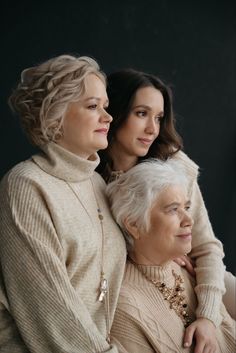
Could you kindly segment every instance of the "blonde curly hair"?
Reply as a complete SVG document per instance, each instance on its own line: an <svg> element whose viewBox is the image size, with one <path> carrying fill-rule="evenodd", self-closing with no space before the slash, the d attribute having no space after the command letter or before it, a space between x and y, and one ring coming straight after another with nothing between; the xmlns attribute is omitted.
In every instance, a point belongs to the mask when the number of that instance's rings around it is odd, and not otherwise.
<svg viewBox="0 0 236 353"><path fill-rule="evenodd" d="M19 115L23 129L32 144L41 146L51 141L55 141L61 137L64 117L69 103L79 100L80 96L85 92L85 79L88 74L94 74L100 78L106 86L106 77L95 60L86 56L76 57L69 55L62 55L51 59L36 66L23 70L21 74L21 81L10 97L8 102L12 110Z"/></svg>

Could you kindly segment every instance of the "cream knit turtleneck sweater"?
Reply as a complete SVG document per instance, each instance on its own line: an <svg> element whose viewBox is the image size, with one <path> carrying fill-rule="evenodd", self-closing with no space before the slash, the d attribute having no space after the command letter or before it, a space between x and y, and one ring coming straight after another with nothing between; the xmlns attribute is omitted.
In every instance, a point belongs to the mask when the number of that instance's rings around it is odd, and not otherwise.
<svg viewBox="0 0 236 353"><path fill-rule="evenodd" d="M105 183L94 170L99 162L97 154L88 160L82 159L71 153L54 143L51 143L44 148L44 153L37 155L13 168L2 180L0 190L0 261L0 353L11 353L50 353L67 353L117 352L117 349L106 342L106 318L104 304L97 301L100 282L102 235L100 223L97 216L97 206L90 179L92 179L104 218L104 232L105 236L104 249L104 262L105 274L110 284L110 321L113 319L124 269L126 252L123 237L110 214L104 194Z"/></svg>
<svg viewBox="0 0 236 353"><path fill-rule="evenodd" d="M189 348L183 348L184 326L182 320L173 309L170 309L168 301L164 300L162 293L155 287L153 283L149 282L137 268L132 264L127 262L126 270L122 286L118 304L112 328L112 338L118 348L120 353L194 353L194 345ZM176 263L172 262L165 267L155 266L138 266L146 273L148 277L154 280L163 282L169 287L173 287L174 283L174 278L172 274L172 269L184 279L184 286L189 315L193 322L195 318L195 312L197 304L197 299L194 290L194 280L187 273L184 268L180 268ZM220 314L222 318L221 325L216 328L216 335L219 346L219 353L233 353L236 349L236 323L228 314L222 303L220 309Z"/></svg>

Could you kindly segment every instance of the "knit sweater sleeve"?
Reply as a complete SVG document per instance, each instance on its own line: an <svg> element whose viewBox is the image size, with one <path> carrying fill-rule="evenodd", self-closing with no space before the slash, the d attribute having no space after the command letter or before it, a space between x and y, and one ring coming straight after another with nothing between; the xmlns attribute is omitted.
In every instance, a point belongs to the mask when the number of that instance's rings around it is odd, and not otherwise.
<svg viewBox="0 0 236 353"><path fill-rule="evenodd" d="M191 212L194 223L192 231L192 250L190 255L195 261L196 265L195 269L196 273L196 285L195 290L198 300L198 306L196 312L196 316L206 318L212 321L216 326L220 325L222 319L220 315L220 306L222 299L222 295L225 291L224 278L225 267L222 260L224 256L222 244L215 236L211 225L202 195L197 181L198 173L198 167L184 152L180 151L174 156L183 164L190 181L189 194L192 203Z"/></svg>
<svg viewBox="0 0 236 353"><path fill-rule="evenodd" d="M82 299L75 291L68 277L62 245L58 236L45 200L37 186L37 184L23 175L3 181L0 193L1 202L0 209L0 227L1 231L0 244L1 274L4 284L4 292L9 306L8 310L13 316L23 341L30 352L35 353L52 352L56 353L77 352L89 353L94 352L107 352L118 353L117 349L108 344L95 325Z"/></svg>
<svg viewBox="0 0 236 353"><path fill-rule="evenodd" d="M220 325L222 319L220 315L220 307L222 299L222 295L225 291L224 278L225 267L222 260L224 254L222 244L215 236L211 225L201 192L196 180L193 183L191 190L192 210L191 210L194 221L192 233L192 250L190 256L195 260L196 264L195 270L196 272L196 285L195 290L198 300L198 306L196 312L196 317L205 317L212 321L216 326Z"/></svg>

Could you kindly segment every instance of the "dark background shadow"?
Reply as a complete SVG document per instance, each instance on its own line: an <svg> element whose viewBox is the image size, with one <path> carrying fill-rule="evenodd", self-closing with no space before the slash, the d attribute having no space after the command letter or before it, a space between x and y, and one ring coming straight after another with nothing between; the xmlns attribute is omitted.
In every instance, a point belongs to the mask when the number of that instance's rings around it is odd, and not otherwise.
<svg viewBox="0 0 236 353"><path fill-rule="evenodd" d="M21 132L17 118L12 116L7 106L6 101L22 70L56 55L67 53L92 56L99 61L104 71L108 73L119 68L132 67L156 74L172 85L174 96L174 104L178 128L184 139L185 151L201 168L200 184L216 236L223 242L226 255L225 262L229 270L234 271L236 267L235 242L236 233L235 229L236 199L235 141L236 123L236 1L173 1L169 0L131 1L58 1L31 1L5 2L1 11L1 127L0 140L1 146L0 177L17 162L30 156L35 150L30 146Z"/></svg>

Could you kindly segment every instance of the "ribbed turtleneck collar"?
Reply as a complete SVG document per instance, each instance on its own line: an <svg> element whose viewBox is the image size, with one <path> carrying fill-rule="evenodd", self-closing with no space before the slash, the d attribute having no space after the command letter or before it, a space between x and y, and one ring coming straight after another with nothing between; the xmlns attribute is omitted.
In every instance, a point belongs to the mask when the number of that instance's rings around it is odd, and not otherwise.
<svg viewBox="0 0 236 353"><path fill-rule="evenodd" d="M128 261L127 260L126 273L125 278L128 280L134 281L140 284L146 283L147 281L144 275L145 274L151 279L155 281L162 282L163 282L171 286L174 285L174 278L172 273L172 269L174 269L177 274L178 271L178 267L175 263L171 261L171 262L164 266L144 265L138 265L136 266Z"/></svg>
<svg viewBox="0 0 236 353"><path fill-rule="evenodd" d="M91 177L95 169L100 161L99 157L96 153L92 155L89 159L85 159L78 156L70 152L54 142L51 142L46 145L42 147L42 153L33 156L32 158L35 163L43 170L47 173L56 177L63 180L70 182L77 182L85 180Z"/></svg>

